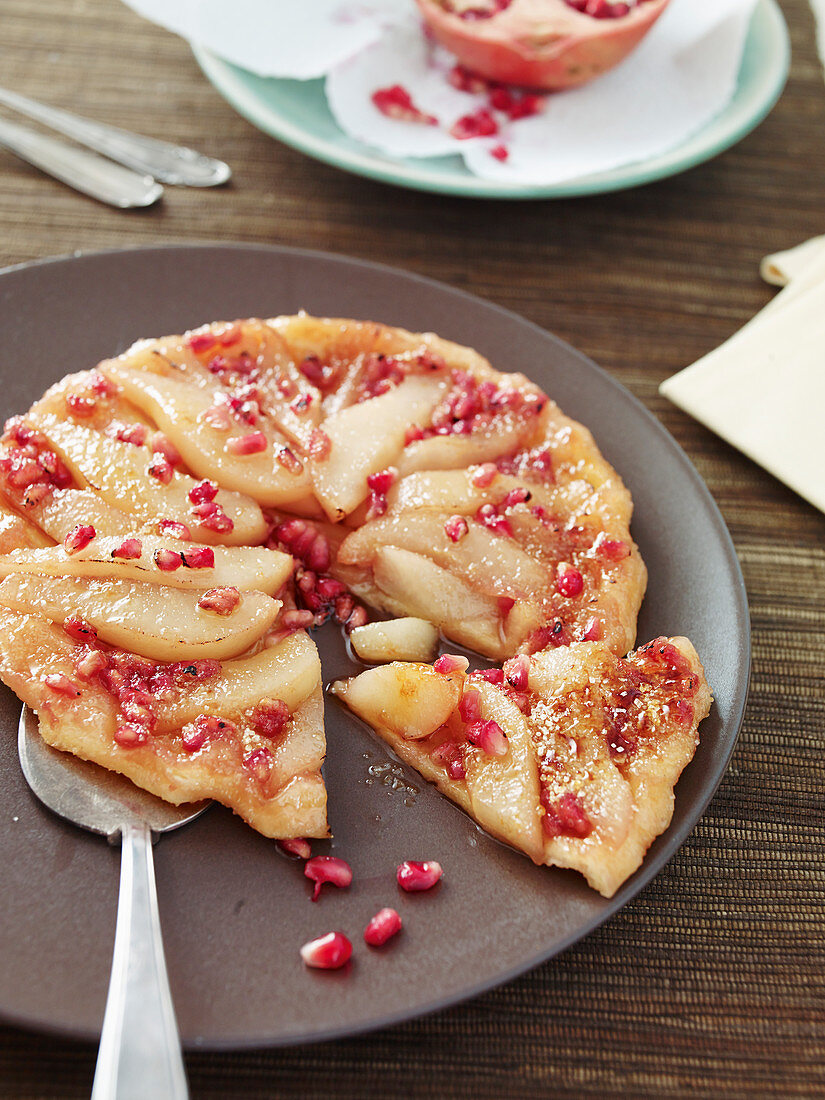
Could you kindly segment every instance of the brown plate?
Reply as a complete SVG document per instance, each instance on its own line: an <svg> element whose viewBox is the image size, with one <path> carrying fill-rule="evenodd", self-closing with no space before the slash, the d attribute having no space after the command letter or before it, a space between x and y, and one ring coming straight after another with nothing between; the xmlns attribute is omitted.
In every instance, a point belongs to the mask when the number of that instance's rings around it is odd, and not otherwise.
<svg viewBox="0 0 825 1100"><path fill-rule="evenodd" d="M371 319L441 335L477 348L503 371L523 370L593 431L602 450L629 484L636 503L634 533L650 571L650 582L639 625L639 638L682 632L694 640L717 698L694 760L679 782L672 826L652 847L640 871L609 901L596 894L573 872L542 869L481 833L467 817L406 767L381 768L391 760L383 744L331 700L327 702L329 815L336 839L313 845L316 854L332 850L352 863L355 878L349 891L327 890L315 905L301 868L220 806L156 847L158 892L171 984L182 1034L188 1047L225 1048L287 1044L353 1033L403 1020L467 998L525 971L583 937L635 895L679 848L700 817L726 768L741 724L750 672L749 625L744 585L729 534L704 484L675 442L638 402L585 357L537 327L504 310L441 285L405 273L340 257L274 248L222 245L157 248L96 254L18 267L0 273L0 329L3 335L2 416L22 411L56 379L124 350L137 338L169 334L212 320L297 312ZM51 815L29 794L15 754L19 701L3 687L0 702L6 736L0 747L0 862L4 877L0 924L0 1016L10 1022L85 1038L100 1034L114 936L119 852ZM306 939L333 929L345 930L355 943L354 960L344 972L309 972L297 952ZM439 859L445 880L430 894L404 896L395 884L394 869L402 859ZM402 936L379 952L364 947L360 934L375 910L397 906L406 924ZM337 629L326 626L318 636L326 681L353 668Z"/></svg>

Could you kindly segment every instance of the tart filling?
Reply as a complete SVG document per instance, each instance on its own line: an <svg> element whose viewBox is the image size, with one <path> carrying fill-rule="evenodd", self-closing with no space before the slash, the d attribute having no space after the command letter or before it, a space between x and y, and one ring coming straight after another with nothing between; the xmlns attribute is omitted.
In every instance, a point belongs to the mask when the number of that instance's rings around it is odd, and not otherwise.
<svg viewBox="0 0 825 1100"><path fill-rule="evenodd" d="M349 705L492 832L523 848L537 861L580 867L599 890L612 892L670 813L626 809L651 796L653 776L669 797L710 697L689 642L665 643L691 669L696 695L663 702L664 682L632 648L647 572L629 531L632 498L585 428L570 419L523 374L501 374L476 352L448 341L370 322L298 316L216 323L179 336L140 342L125 354L56 383L28 412L7 422L0 446L0 676L38 715L46 741L128 775L135 783L174 802L216 797L269 837L327 836L321 765L325 749L320 664L307 630L332 618L355 636L363 654L386 658L401 642L427 654L434 630L517 672L478 678L442 657L432 666L390 664L336 688ZM615 795L611 828L596 812L586 756L594 776L609 776ZM631 717L622 725L605 693L637 677ZM408 619L397 627L367 629L367 606ZM380 713L355 702L372 683L389 702ZM571 687L580 666L591 669L590 696ZM649 704L656 735L638 728L636 711ZM557 711L542 672L565 689ZM571 743L589 747L559 770ZM608 845L611 869L597 868Z"/></svg>

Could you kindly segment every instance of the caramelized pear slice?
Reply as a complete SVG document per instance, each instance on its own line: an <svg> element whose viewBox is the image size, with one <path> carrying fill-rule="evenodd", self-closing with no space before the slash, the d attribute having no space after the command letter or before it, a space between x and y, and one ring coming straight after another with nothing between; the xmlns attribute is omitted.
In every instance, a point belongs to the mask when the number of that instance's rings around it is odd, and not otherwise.
<svg viewBox="0 0 825 1100"><path fill-rule="evenodd" d="M370 669L349 680L336 682L331 689L351 710L374 727L406 740L418 740L428 737L447 720L458 704L461 696L464 673L458 672L446 675L438 673L429 665L394 663Z"/></svg>
<svg viewBox="0 0 825 1100"><path fill-rule="evenodd" d="M373 562L374 588L364 586L364 597L387 610L400 615L407 613L428 619L451 638L491 657L503 656L499 627L499 615L496 601L478 594L463 581L425 557L394 546L385 546L376 552Z"/></svg>
<svg viewBox="0 0 825 1100"><path fill-rule="evenodd" d="M140 556L130 559L119 558L115 554L125 541L121 535L94 538L88 545L71 554L61 546L32 550L18 550L0 558L0 579L14 573L33 573L52 576L66 576L157 583L170 587L206 589L230 585L243 590L256 589L269 595L277 593L293 571L290 555L260 547L214 547L211 551L214 557L214 568L189 568L185 557L200 548L193 544L159 536L142 534L129 540L139 542ZM171 554L174 568L162 569L157 562L168 561Z"/></svg>
<svg viewBox="0 0 825 1100"><path fill-rule="evenodd" d="M263 505L277 506L305 496L311 486L307 475L292 473L278 461L278 455L286 446L286 440L267 423L260 421L254 427L238 424L227 431L220 430L209 423L208 411L215 406L216 395L180 379L137 371L115 361L105 365L105 373L120 386L125 396L151 416L179 451L188 468L201 477L214 479L224 488L248 494ZM240 454L232 451L254 432L266 445L264 450Z"/></svg>
<svg viewBox="0 0 825 1100"><path fill-rule="evenodd" d="M125 508L142 521L153 521L160 517L174 519L189 525L199 540L210 543L217 542L233 545L254 545L263 541L267 531L266 522L257 503L249 497L221 490L214 500L233 521L233 530L218 534L198 524L191 512L192 505L187 495L197 481L175 470L170 481L165 484L148 474L152 456L144 448L121 442L86 427L63 421L54 416L32 413L29 418L49 439L81 486L95 488L108 503Z"/></svg>
<svg viewBox="0 0 825 1100"><path fill-rule="evenodd" d="M408 376L396 387L381 395L343 409L329 417L322 426L332 445L328 458L313 464L312 475L316 496L331 519L336 520L353 511L368 496L367 477L393 464L403 449L405 433L411 422L428 422L433 408L446 390L447 383L436 376Z"/></svg>
<svg viewBox="0 0 825 1100"><path fill-rule="evenodd" d="M471 803L471 812L481 826L491 834L525 851L536 862L542 862L544 847L539 815L540 799L538 771L530 727L517 707L489 683L470 681L481 697L482 718L495 720L507 737L509 751L503 756L488 755L479 748L471 748L464 754L465 779Z"/></svg>
<svg viewBox="0 0 825 1100"><path fill-rule="evenodd" d="M116 535L130 530L135 524L134 518L127 512L109 503L98 493L92 489L71 489L55 490L31 509L32 518L54 541L61 542L76 525L92 525L99 535Z"/></svg>
<svg viewBox="0 0 825 1100"><path fill-rule="evenodd" d="M369 623L353 629L350 634L350 642L358 657L365 662L374 663L405 660L423 662L430 661L434 658L438 644L438 631L430 622L422 618L402 617L394 619Z"/></svg>
<svg viewBox="0 0 825 1100"><path fill-rule="evenodd" d="M159 730L179 728L202 713L224 715L247 711L264 698L281 699L291 712L298 708L313 692L320 683L321 671L319 658L314 644L305 632L300 631L288 636L277 646L264 648L257 653L224 662L220 676L193 684L184 696L173 702L158 700L155 706Z"/></svg>
<svg viewBox="0 0 825 1100"><path fill-rule="evenodd" d="M13 574L0 583L0 605L25 614L32 613L59 623L77 617L94 628L102 641L160 662L230 657L241 653L259 639L274 622L281 604L260 592L244 592L231 614L221 615L198 606L201 592L123 581L103 581L72 577L53 577L29 574Z"/></svg>
<svg viewBox="0 0 825 1100"><path fill-rule="evenodd" d="M478 592L487 596L520 599L531 596L541 598L549 583L546 568L522 550L513 539L495 533L481 523L470 519L467 533L458 541L453 541L444 531L447 517L421 510L398 515L390 514L366 524L347 538L339 551L338 560L342 565L363 565L369 562L379 547L390 545L429 557L437 565L463 578ZM462 609L456 608L455 614L460 615Z"/></svg>

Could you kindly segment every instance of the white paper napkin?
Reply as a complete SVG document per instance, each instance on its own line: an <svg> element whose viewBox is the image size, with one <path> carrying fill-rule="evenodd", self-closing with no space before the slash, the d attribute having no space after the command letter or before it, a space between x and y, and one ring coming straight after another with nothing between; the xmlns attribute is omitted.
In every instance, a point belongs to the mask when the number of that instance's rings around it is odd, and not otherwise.
<svg viewBox="0 0 825 1100"><path fill-rule="evenodd" d="M810 243L766 258L762 266L775 271L778 277L789 279L784 289L755 317L722 346L662 384L660 392L788 485L820 510L825 511L825 362L825 248L821 237Z"/></svg>
<svg viewBox="0 0 825 1100"><path fill-rule="evenodd" d="M584 87L546 96L543 113L512 121L505 112L492 110L498 132L489 136L459 140L449 132L459 118L489 105L487 95L459 91L447 81L456 59L426 38L413 0L316 0L302 5L290 0L125 0L134 10L239 65L261 75L303 79L326 74L327 100L339 126L357 140L391 156L415 158L459 154L473 174L511 184L552 185L597 174L664 154L707 126L729 101L735 90L747 31L757 0L674 0L637 49L619 67ZM374 91L401 84L421 111L438 119L436 126L389 118L372 103Z"/></svg>

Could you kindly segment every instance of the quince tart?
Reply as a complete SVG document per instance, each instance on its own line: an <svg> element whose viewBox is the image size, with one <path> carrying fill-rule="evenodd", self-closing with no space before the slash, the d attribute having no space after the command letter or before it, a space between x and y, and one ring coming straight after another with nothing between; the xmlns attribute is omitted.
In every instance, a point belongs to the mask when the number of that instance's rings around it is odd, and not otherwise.
<svg viewBox="0 0 825 1100"><path fill-rule="evenodd" d="M179 336L140 342L123 355L56 383L27 413L8 422L0 448L0 676L37 714L46 741L127 775L139 785L175 803L213 796L271 837L327 836L321 765L325 751L320 665L308 628L333 618L351 632L369 619L365 604L392 615L417 616L490 660L554 669L565 684L581 664L608 679L627 667L647 572L629 531L632 498L585 428L570 419L523 374L501 374L476 352L439 338L368 322L299 316L212 324ZM547 692L539 685L529 713L521 712L502 686L482 679L480 690L527 721ZM532 822L532 840L492 828L542 862L558 862ZM413 762L478 817L472 795L416 756ZM669 644L703 684L695 656L677 641ZM463 688L437 726L449 728L468 693ZM698 687L687 739L692 742L704 698ZM660 772L669 791L678 773L674 765ZM594 872L591 878L600 890L613 881ZM649 737L633 760L649 760ZM358 679L341 694L353 705ZM401 733L414 747L426 735ZM429 675L410 664L413 680Z"/></svg>

